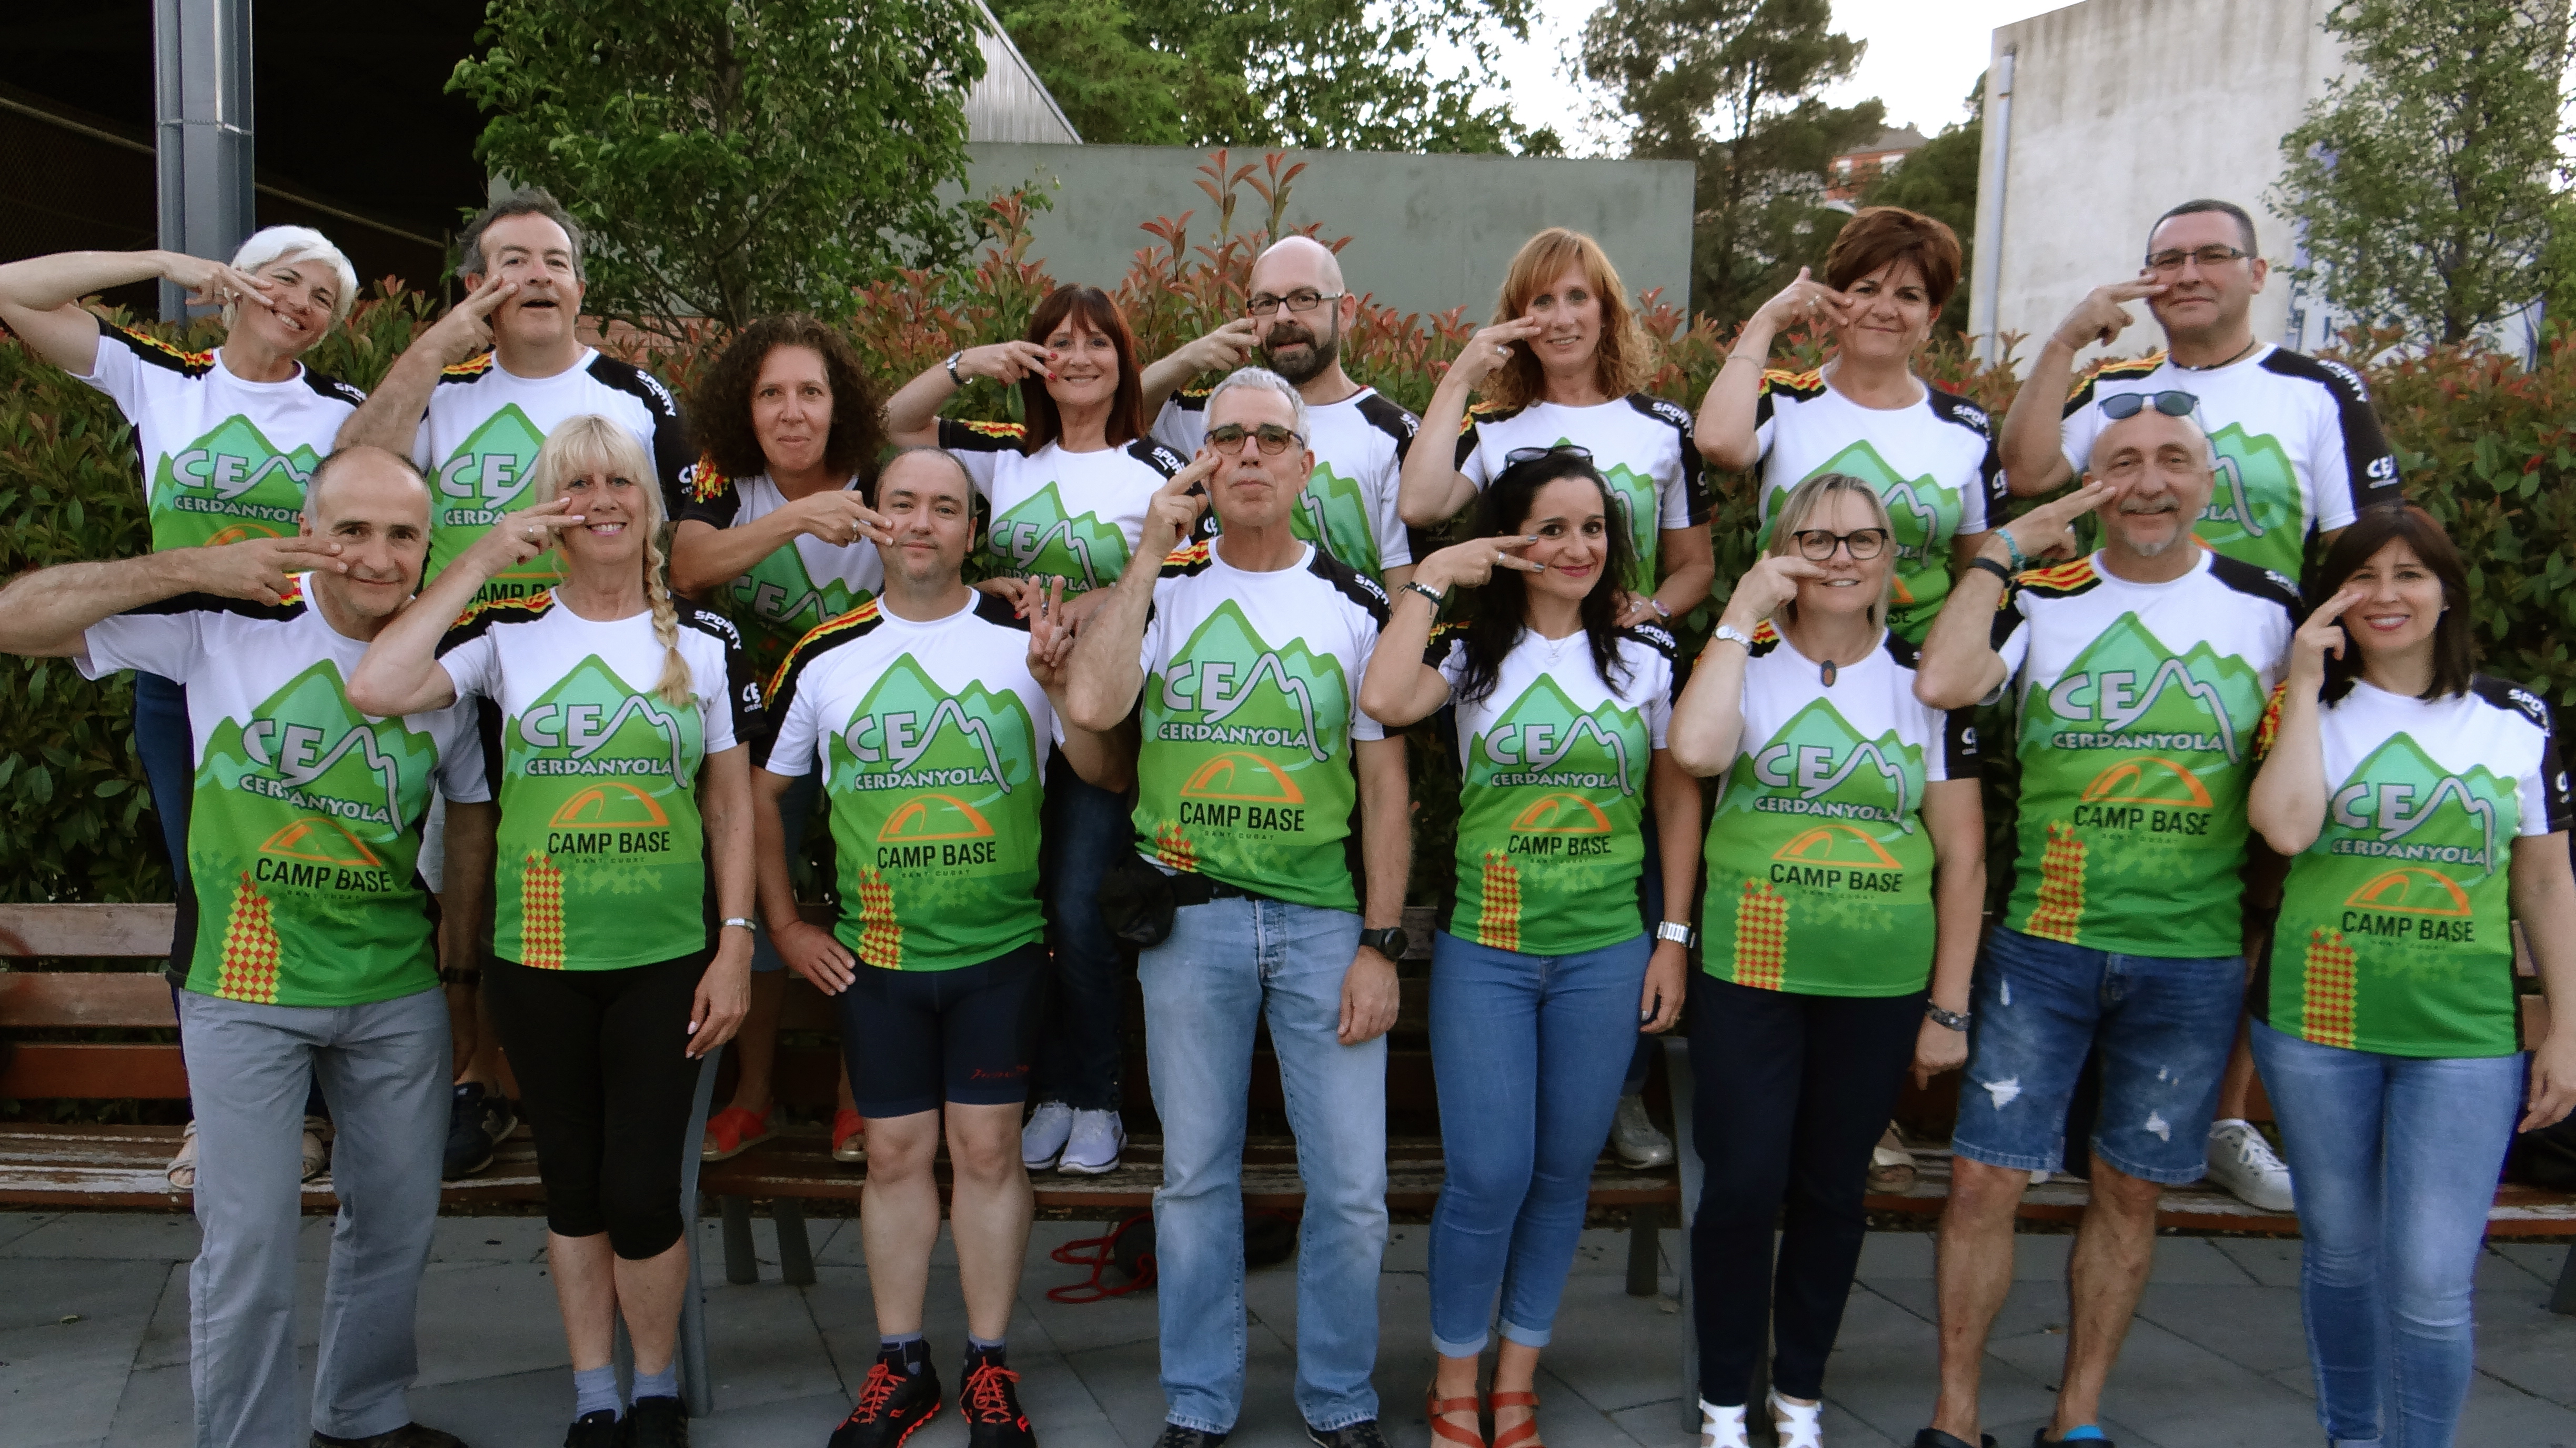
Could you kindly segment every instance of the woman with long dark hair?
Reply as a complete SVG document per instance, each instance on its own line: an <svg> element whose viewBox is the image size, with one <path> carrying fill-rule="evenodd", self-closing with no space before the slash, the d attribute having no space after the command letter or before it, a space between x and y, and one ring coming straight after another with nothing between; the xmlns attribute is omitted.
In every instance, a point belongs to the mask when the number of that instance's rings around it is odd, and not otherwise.
<svg viewBox="0 0 2576 1448"><path fill-rule="evenodd" d="M2441 1448L2451 1443L2474 1369L2472 1288L2495 1182L2512 1135L2560 1121L2576 1103L2576 884L2569 867L2570 792L2549 709L2530 689L2475 672L2465 563L2437 521L2412 505L2367 508L2329 547L2315 578L2323 602L2293 638L2289 667L2255 743L2263 759L2247 803L2250 824L2291 863L2277 922L2253 989L2253 1046L2295 1180L2303 1242L2301 1289L2321 1424L2329 1441ZM2514 980L2513 920L2520 919L2552 1009L2547 1039L2524 1042Z"/></svg>
<svg viewBox="0 0 2576 1448"><path fill-rule="evenodd" d="M1649 796L1662 841L1663 899L1691 900L1699 791L1664 748L1673 688L1673 639L1658 627L1619 625L1632 544L1612 489L1579 448L1516 453L1479 498L1477 539L1430 555L1402 590L1362 682L1361 709L1391 729L1409 726L1454 700L1464 782L1457 838L1458 905L1434 947L1430 1026L1447 1176L1433 1216L1429 1271L1438 1368L1425 1410L1439 1440L1481 1448L1476 1378L1499 1297L1501 1337L1489 1400L1499 1448L1537 1442L1535 1380L1583 1220L1592 1163L1604 1146L1637 1035L1669 1029L1679 1015L1690 929L1667 920L1650 935L1637 903ZM1433 628L1453 589L1468 589L1459 624Z"/></svg>
<svg viewBox="0 0 2576 1448"><path fill-rule="evenodd" d="M1026 617L1051 579L1064 580L1059 622L1078 630L1127 565L1155 493L1185 462L1147 437L1141 374L1133 337L1113 298L1098 288L1066 285L1042 299L1021 339L957 351L908 382L887 404L887 429L898 446L938 446L959 457L990 507L981 588L1007 596ZM1036 1108L1024 1132L1023 1156L1028 1169L1099 1175L1116 1168L1125 1138L1118 1110L1121 1045L1120 955L1097 908L1098 883L1132 838L1125 799L1081 780L1060 754L1053 755L1046 784L1045 847L1056 972L1052 1029L1041 1042L1034 1078ZM1022 423L968 422L938 416L938 410L973 376L1017 387Z"/></svg>
<svg viewBox="0 0 2576 1448"><path fill-rule="evenodd" d="M1693 1126L1706 1182L1691 1232L1703 1448L1744 1448L1750 1379L1767 1336L1773 1352L1767 1411L1782 1448L1819 1448L1822 1381L1865 1240L1864 1196L1871 1154L1910 1067L1920 1081L1965 1061L1970 984L1984 895L1983 823L1971 712L1935 709L1915 699L1916 651L1887 626L1897 552L1886 507L1867 480L1829 472L1800 482L1782 503L1767 554L1739 583L1672 719L1670 745L1681 768L1722 781L1706 840L1703 969L1692 981Z"/></svg>

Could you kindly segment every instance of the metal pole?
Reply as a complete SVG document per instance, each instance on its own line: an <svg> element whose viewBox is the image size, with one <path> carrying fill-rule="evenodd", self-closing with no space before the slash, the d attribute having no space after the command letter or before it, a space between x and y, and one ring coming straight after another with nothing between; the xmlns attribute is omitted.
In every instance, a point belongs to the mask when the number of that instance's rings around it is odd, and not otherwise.
<svg viewBox="0 0 2576 1448"><path fill-rule="evenodd" d="M2004 247L2005 191L2009 168L2010 127L2017 49L2007 48L1994 58L1986 111L1985 163L1979 191L1979 216L1976 232L1971 330L1977 336L1980 359L1990 365L2000 360L1999 343L2001 264Z"/></svg>
<svg viewBox="0 0 2576 1448"><path fill-rule="evenodd" d="M227 261L256 226L252 64L252 0L154 0L158 235L162 249ZM162 317L176 321L186 315L183 291L166 280L160 284Z"/></svg>

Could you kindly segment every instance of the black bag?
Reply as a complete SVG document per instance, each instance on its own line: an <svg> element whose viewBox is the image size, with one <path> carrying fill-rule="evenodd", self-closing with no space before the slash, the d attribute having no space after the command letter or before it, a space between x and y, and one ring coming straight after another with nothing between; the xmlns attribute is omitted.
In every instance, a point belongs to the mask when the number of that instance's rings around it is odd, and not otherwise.
<svg viewBox="0 0 2576 1448"><path fill-rule="evenodd" d="M2576 1191L2576 1113L2550 1126L2519 1135L2508 1158L2506 1177L2536 1187L2559 1192Z"/></svg>
<svg viewBox="0 0 2576 1448"><path fill-rule="evenodd" d="M1152 948L1166 941L1172 929L1178 904L1171 876L1132 851L1121 851L1104 876L1095 893L1104 923L1115 939L1140 949Z"/></svg>

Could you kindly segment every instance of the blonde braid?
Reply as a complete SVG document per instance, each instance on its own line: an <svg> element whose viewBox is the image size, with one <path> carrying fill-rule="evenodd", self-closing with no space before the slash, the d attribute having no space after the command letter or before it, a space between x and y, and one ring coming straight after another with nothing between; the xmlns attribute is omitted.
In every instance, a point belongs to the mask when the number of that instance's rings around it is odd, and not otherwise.
<svg viewBox="0 0 2576 1448"><path fill-rule="evenodd" d="M693 693L692 670L678 643L676 607L668 583L659 526L647 534L644 553L645 580L655 637L667 650L663 670L654 693L666 703L676 706L690 704Z"/></svg>

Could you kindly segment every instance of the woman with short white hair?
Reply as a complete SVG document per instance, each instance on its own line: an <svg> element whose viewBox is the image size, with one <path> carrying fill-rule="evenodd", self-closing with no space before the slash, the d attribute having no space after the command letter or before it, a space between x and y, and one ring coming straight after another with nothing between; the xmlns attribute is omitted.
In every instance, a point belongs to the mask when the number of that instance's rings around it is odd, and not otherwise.
<svg viewBox="0 0 2576 1448"><path fill-rule="evenodd" d="M36 356L111 397L135 431L154 550L296 534L307 483L365 393L302 364L300 357L349 315L358 288L353 267L337 246L311 228L277 225L251 235L228 265L172 251L59 253L0 265L0 320ZM184 688L166 677L137 671L133 731L167 847L176 901L192 901L186 846L194 759ZM114 287L164 279L184 288L192 305L220 305L227 334L214 350L197 354L88 310L81 300ZM172 1187L188 1191L195 1182L193 1133L167 1168ZM319 1174L326 1161L318 1119L305 1134L305 1178ZM438 850L422 854L435 889Z"/></svg>

